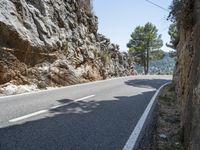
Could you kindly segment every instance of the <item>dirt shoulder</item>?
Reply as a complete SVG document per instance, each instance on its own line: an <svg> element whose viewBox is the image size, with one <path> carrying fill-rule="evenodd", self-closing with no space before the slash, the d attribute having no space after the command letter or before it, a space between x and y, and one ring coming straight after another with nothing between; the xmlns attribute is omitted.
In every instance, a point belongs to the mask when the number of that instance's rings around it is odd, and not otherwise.
<svg viewBox="0 0 200 150"><path fill-rule="evenodd" d="M145 129L144 133L139 144L139 148L136 149L139 150L183 150L181 139L181 135L180 116L181 112L180 109L180 105L176 97L175 88L173 84L172 84L165 86L160 92L157 98L156 99L157 104L156 105L151 118L149 121L150 122Z"/></svg>
<svg viewBox="0 0 200 150"><path fill-rule="evenodd" d="M183 150L183 148L181 142L181 138L180 113L181 115L180 105L176 97L175 88L173 84L172 84L165 86L161 91L157 99L157 103L156 116L157 114L156 121L156 125L154 135L154 140L152 149L155 150Z"/></svg>

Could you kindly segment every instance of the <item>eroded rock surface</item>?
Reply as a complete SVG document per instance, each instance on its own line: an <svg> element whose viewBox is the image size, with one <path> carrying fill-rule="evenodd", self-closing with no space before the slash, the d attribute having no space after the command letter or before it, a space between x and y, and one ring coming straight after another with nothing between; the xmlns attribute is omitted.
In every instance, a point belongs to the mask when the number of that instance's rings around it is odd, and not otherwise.
<svg viewBox="0 0 200 150"><path fill-rule="evenodd" d="M36 84L40 87L68 85L102 79L104 79L115 76L122 76L130 74L130 63L128 60L128 55L125 53L120 53L117 45L111 43L109 39L97 33L98 25L97 17L93 14L90 0L82 0L78 1L74 0L0 0L0 84L4 84L9 82L13 84Z"/></svg>
<svg viewBox="0 0 200 150"><path fill-rule="evenodd" d="M183 6L182 17L180 22L180 40L177 51L177 66L175 74L174 79L177 85L178 98L181 103L182 107L182 117L183 137L183 141L185 145L185 149L196 150L200 150L200 58L200 18L200 0L183 0Z"/></svg>

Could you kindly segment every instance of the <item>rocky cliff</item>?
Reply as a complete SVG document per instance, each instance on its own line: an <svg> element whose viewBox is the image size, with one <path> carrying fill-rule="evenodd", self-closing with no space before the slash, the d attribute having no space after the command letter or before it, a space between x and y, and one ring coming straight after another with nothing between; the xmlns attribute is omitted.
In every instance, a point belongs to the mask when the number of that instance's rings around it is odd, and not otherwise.
<svg viewBox="0 0 200 150"><path fill-rule="evenodd" d="M109 39L100 34L97 33L98 25L97 17L93 14L90 0L18 0L0 0L0 84L12 83L13 84L35 84L39 87L68 85L96 80L103 79L115 76L122 76L130 74L130 64L127 53L119 53L119 46L111 43Z"/></svg>
<svg viewBox="0 0 200 150"><path fill-rule="evenodd" d="M185 149L196 150L200 150L200 0L183 0L182 3L183 4L181 13L178 17L179 28L180 32L180 40L177 51L177 66L174 78L175 83L176 81L177 87L178 97L181 103L182 107L182 117L183 137L183 141L185 145Z"/></svg>

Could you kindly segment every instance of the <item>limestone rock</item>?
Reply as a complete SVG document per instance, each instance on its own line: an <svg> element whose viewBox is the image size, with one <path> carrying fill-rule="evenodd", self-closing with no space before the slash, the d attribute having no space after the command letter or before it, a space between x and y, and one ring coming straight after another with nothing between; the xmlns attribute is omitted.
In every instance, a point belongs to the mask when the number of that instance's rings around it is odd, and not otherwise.
<svg viewBox="0 0 200 150"><path fill-rule="evenodd" d="M191 150L195 150L200 149L200 92L200 63L199 59L200 55L200 25L200 1L196 0L192 1L188 0L183 1L185 8L183 9L182 16L186 15L188 18L188 15L193 18L193 24L188 24L190 22L185 22L182 18L180 25L180 40L177 51L177 63L176 70L174 74L174 81L177 87L178 98L181 103L182 107L182 120L183 136L185 147L185 149ZM186 23L187 23L187 28L185 27Z"/></svg>
<svg viewBox="0 0 200 150"><path fill-rule="evenodd" d="M130 63L127 54L119 52L119 46L113 44L104 36L97 33L98 25L98 19L92 11L91 2L90 0L82 0L78 1L72 0L0 0L0 84L4 84L10 82L13 84L30 84L34 83L38 85L38 87L43 88L50 86L59 86L68 85L97 80L104 79L115 76L122 76L130 74Z"/></svg>

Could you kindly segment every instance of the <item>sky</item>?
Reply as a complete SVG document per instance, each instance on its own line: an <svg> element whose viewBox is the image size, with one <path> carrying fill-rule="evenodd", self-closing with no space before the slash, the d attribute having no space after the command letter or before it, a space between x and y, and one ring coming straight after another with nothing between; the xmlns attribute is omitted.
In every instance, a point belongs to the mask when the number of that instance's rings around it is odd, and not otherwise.
<svg viewBox="0 0 200 150"><path fill-rule="evenodd" d="M168 34L168 29L171 22L166 20L167 19L169 12L166 11L149 3L145 0L93 0L93 10L95 14L98 18L99 26L98 32L105 35L107 38L111 39L111 42L120 45L120 51L126 51L129 49L125 46L129 42L131 33L133 32L136 26L140 25L144 25L148 22L150 22L156 25L159 34L162 34L163 44L162 50L167 51L171 50L170 48L166 47L166 43L170 42L170 38ZM168 9L172 1L173 0L150 0L153 2L163 7L164 8Z"/></svg>

